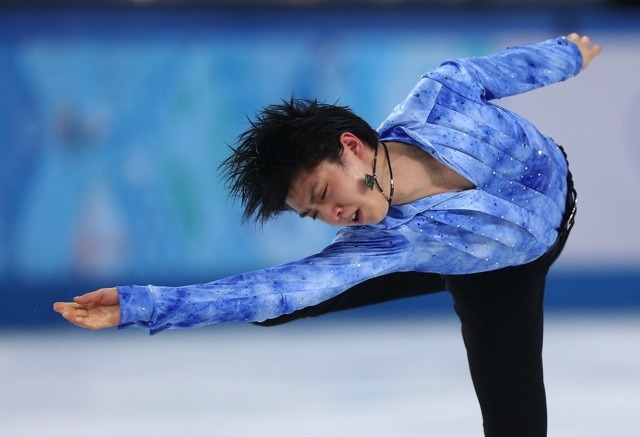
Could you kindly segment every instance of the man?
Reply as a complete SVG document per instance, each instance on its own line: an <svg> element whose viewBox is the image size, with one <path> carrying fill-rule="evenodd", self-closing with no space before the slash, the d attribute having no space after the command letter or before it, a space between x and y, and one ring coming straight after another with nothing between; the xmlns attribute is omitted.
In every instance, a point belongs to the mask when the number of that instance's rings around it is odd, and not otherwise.
<svg viewBox="0 0 640 437"><path fill-rule="evenodd" d="M446 289L451 292L460 321L474 385L480 403L486 436L546 436L546 405L542 369L542 302L547 271L561 251L573 223L576 197L564 151L525 119L489 102L570 78L588 65L601 49L588 38L573 34L537 44L515 47L490 56L449 61L427 73L376 131L345 107L295 99L265 108L239 140L234 152L223 165L232 194L241 198L247 218L263 222L287 210L342 227L333 243L320 253L290 264L187 287L126 286L99 290L53 306L71 323L93 329L130 326L145 327L151 334L167 328L194 327L225 321L249 321L270 325L342 309Z"/></svg>

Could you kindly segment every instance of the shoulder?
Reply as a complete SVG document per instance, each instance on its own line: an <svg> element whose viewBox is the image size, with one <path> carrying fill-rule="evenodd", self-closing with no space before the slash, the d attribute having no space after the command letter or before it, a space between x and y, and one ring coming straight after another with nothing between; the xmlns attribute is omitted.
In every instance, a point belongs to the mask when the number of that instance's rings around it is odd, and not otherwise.
<svg viewBox="0 0 640 437"><path fill-rule="evenodd" d="M332 244L325 249L325 251L351 251L360 252L375 251L391 247L400 248L408 244L406 238L396 229L387 227L387 218L381 222L373 225L353 226L342 228L337 234Z"/></svg>

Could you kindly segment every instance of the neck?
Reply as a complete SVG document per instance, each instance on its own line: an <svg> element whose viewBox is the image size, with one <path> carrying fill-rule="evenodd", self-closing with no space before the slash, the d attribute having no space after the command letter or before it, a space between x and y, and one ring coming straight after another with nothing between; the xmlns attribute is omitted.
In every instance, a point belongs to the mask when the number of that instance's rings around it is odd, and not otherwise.
<svg viewBox="0 0 640 437"><path fill-rule="evenodd" d="M372 174L365 174L365 183L372 191L375 186L391 206L394 194L394 182L393 171L391 163L390 154L387 144L384 142L378 142L375 149L372 167ZM380 184L380 179L384 178L385 173L383 170L378 176L379 163L384 165L386 163L387 172L389 184L388 195ZM379 151L381 145L384 151L384 157L380 156Z"/></svg>
<svg viewBox="0 0 640 437"><path fill-rule="evenodd" d="M415 147L403 143L395 142L388 142L387 145L394 175L395 194L390 204L397 205L408 203L424 196L422 182L425 178L418 174L417 170L423 167L425 159L425 153ZM388 186L389 177L387 157L378 156L378 167L386 170L380 174L379 179L380 184L384 187Z"/></svg>
<svg viewBox="0 0 640 437"><path fill-rule="evenodd" d="M418 199L445 192L458 191L474 188L474 184L441 163L420 148L408 144L396 142L387 143L395 177L395 193L392 204L397 205L410 203ZM386 174L382 173L379 178L381 186L386 187ZM387 162L381 162L379 157L378 167L385 168Z"/></svg>

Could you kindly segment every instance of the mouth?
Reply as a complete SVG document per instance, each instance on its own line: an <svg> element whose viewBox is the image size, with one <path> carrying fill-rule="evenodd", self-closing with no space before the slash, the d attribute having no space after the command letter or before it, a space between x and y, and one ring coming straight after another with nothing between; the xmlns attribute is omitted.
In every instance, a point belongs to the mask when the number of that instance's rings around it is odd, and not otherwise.
<svg viewBox="0 0 640 437"><path fill-rule="evenodd" d="M360 218L360 214L359 210L356 210L351 217L351 222L355 224L359 223Z"/></svg>

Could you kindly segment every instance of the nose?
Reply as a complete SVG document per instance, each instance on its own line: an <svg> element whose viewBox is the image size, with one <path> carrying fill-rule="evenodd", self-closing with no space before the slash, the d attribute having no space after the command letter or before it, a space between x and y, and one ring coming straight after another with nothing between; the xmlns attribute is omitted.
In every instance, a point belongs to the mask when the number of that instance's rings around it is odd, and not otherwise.
<svg viewBox="0 0 640 437"><path fill-rule="evenodd" d="M319 208L321 216L321 221L331 225L339 225L343 214L343 208L338 205L331 205L327 204Z"/></svg>

